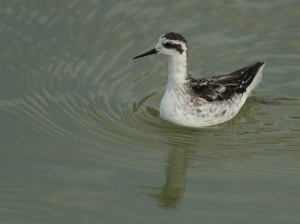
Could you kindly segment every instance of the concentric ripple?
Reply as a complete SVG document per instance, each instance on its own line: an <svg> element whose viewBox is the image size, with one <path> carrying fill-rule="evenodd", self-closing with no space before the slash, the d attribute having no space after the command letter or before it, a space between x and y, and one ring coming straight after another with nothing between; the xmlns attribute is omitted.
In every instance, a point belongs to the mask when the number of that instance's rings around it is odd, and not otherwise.
<svg viewBox="0 0 300 224"><path fill-rule="evenodd" d="M62 218L64 223L97 223L101 222L154 223L159 220L165 223L187 221L195 224L200 220L208 220L214 223L238 223L242 220L272 220L264 223L299 223L299 200L296 196L299 191L299 134L300 130L299 63L299 3L293 0L272 2L262 1L172 1L162 2L133 0L119 1L30 1L0 1L0 63L1 67L0 80L1 177L0 192L3 197L0 206L0 217L15 223L44 223L57 222L57 218ZM196 78L225 74L257 61L267 60L263 81L255 90L252 99L248 99L237 116L228 122L216 126L198 129L178 126L163 120L159 114L159 108L167 83L167 59L159 54L133 61L133 57L153 48L158 37L169 30L181 33L187 38L189 45L188 71ZM289 211L281 216L282 211Z"/></svg>

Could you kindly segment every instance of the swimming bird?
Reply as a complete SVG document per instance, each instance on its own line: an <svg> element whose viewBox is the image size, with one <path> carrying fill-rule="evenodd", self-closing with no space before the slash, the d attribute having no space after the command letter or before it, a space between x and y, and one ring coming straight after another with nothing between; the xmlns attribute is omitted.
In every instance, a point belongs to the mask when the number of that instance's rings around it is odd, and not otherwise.
<svg viewBox="0 0 300 224"><path fill-rule="evenodd" d="M164 119L180 125L192 127L202 127L215 125L229 120L235 116L242 107L250 93L258 84L262 76L262 71L266 62L258 62L238 70L227 75L217 76L209 78L195 79L187 74L187 54L188 48L186 40L180 33L170 32L162 35L159 39L157 44L154 49L133 58L135 59L147 56L153 54L164 54L169 56L168 65L168 81L166 89L160 105L160 116Z"/></svg>

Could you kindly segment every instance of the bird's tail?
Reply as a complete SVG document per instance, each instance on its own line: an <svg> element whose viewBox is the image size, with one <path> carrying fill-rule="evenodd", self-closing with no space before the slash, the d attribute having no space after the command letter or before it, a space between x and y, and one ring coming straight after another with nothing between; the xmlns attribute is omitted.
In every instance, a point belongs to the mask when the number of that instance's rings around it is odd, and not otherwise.
<svg viewBox="0 0 300 224"><path fill-rule="evenodd" d="M267 62L263 62L259 69L258 70L251 84L248 86L247 91L248 92L250 93L261 81L262 79L262 71L266 63Z"/></svg>

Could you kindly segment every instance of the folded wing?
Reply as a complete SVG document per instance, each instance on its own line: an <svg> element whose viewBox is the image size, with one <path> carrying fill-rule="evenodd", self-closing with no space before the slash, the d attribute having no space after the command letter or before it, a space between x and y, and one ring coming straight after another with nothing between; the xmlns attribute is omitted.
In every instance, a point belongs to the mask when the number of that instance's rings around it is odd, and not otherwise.
<svg viewBox="0 0 300 224"><path fill-rule="evenodd" d="M241 94L247 91L247 90L253 83L254 80L257 81L257 75L259 70L266 62L258 62L226 75L201 79L196 79L189 77L190 81L188 85L193 95L201 98L209 102L227 100L231 98L235 94Z"/></svg>

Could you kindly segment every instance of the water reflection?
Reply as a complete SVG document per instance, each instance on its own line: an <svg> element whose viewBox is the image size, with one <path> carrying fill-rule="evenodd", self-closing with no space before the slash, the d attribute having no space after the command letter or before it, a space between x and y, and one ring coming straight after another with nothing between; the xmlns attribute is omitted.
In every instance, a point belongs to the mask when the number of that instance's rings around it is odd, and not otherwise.
<svg viewBox="0 0 300 224"><path fill-rule="evenodd" d="M158 205L165 208L174 208L179 205L184 196L185 188L186 173L188 166L188 157L190 150L191 143L196 136L190 133L182 134L177 134L172 135L172 140L170 145L171 149L168 156L166 161L165 178L165 183L163 186L154 188L150 187L142 187L146 190L146 194L147 194L157 201Z"/></svg>

